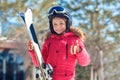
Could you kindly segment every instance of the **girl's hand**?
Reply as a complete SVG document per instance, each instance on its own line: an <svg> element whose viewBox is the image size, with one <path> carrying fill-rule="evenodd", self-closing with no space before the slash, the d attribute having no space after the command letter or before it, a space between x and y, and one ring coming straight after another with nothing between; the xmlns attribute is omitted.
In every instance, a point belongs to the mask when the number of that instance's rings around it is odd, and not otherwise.
<svg viewBox="0 0 120 80"><path fill-rule="evenodd" d="M31 40L29 40L28 43L28 50L33 50L33 45Z"/></svg>
<svg viewBox="0 0 120 80"><path fill-rule="evenodd" d="M79 53L81 50L80 46L79 48L78 40L76 40L76 44L71 46L70 49L70 53L73 54Z"/></svg>

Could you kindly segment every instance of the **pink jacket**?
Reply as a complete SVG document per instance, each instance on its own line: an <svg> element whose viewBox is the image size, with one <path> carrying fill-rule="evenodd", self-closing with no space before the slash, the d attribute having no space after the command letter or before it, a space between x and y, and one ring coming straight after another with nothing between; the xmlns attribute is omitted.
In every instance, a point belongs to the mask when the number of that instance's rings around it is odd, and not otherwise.
<svg viewBox="0 0 120 80"><path fill-rule="evenodd" d="M85 66L89 65L90 61L90 59L89 55L86 50L84 46L83 41L79 38L81 37L79 37L72 32L67 32L69 33L66 33L62 35L57 35L53 34L48 37L43 45L41 52L42 52L43 60L44 58L45 63L50 63L53 68L54 73L53 74L53 80L74 80L75 74L75 68L77 60L78 62L81 66ZM75 45L76 44L76 40L78 40L78 43L81 49L81 51L75 55L71 54L70 51L70 47L71 45ZM36 65L34 66L38 66L38 61L37 63L36 58L34 54L34 51L29 51L30 56L31 55L33 63Z"/></svg>

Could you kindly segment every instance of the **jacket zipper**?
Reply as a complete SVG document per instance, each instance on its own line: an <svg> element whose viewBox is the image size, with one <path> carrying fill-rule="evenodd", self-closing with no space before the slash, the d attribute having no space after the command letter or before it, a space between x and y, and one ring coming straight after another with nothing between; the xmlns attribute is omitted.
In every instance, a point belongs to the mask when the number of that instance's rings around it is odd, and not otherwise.
<svg viewBox="0 0 120 80"><path fill-rule="evenodd" d="M66 45L66 60L68 57L68 42Z"/></svg>

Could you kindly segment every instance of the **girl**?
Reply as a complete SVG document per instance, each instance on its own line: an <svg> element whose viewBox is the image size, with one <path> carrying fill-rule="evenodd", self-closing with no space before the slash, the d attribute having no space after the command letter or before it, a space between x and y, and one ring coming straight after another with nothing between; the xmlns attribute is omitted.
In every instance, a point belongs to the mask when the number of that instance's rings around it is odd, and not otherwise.
<svg viewBox="0 0 120 80"><path fill-rule="evenodd" d="M49 18L49 26L50 32L47 33L46 36L44 43L41 50L43 58L46 64L48 63L52 66L53 70L54 71L52 76L53 80L74 80L75 74L75 69L76 63L78 60L78 63L82 66L86 66L90 64L90 59L89 55L86 50L84 46L83 40L84 42L84 37L83 33L79 28L71 27L72 23L72 19L70 15L63 7L59 6L53 6L49 11L48 20ZM32 44L30 41L28 44L28 51L30 55L35 66L38 67L38 63L36 57L32 48Z"/></svg>

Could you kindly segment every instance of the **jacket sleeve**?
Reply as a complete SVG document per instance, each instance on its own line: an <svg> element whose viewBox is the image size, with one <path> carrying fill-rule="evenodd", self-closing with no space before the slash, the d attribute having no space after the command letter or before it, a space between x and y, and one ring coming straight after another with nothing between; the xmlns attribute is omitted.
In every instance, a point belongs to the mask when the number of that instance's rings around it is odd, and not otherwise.
<svg viewBox="0 0 120 80"><path fill-rule="evenodd" d="M36 55L35 54L34 50L28 50L28 52L31 58L33 63L35 66L36 67L38 67L39 66Z"/></svg>
<svg viewBox="0 0 120 80"><path fill-rule="evenodd" d="M32 50L28 50L28 52L32 60L33 64L37 67L39 67L39 64L37 60L37 57L36 57L34 49ZM42 47L41 51L42 55L43 58L45 63L46 63L47 54L46 56L47 52L48 45L47 47L47 42L45 42Z"/></svg>
<svg viewBox="0 0 120 80"><path fill-rule="evenodd" d="M43 44L41 51L44 62L47 63L47 59L49 46L49 42L47 41L46 40Z"/></svg>
<svg viewBox="0 0 120 80"><path fill-rule="evenodd" d="M86 66L90 64L90 57L87 51L86 52L86 48L84 46L83 42L81 40L79 43L81 51L78 53L76 55L78 62L81 66Z"/></svg>

